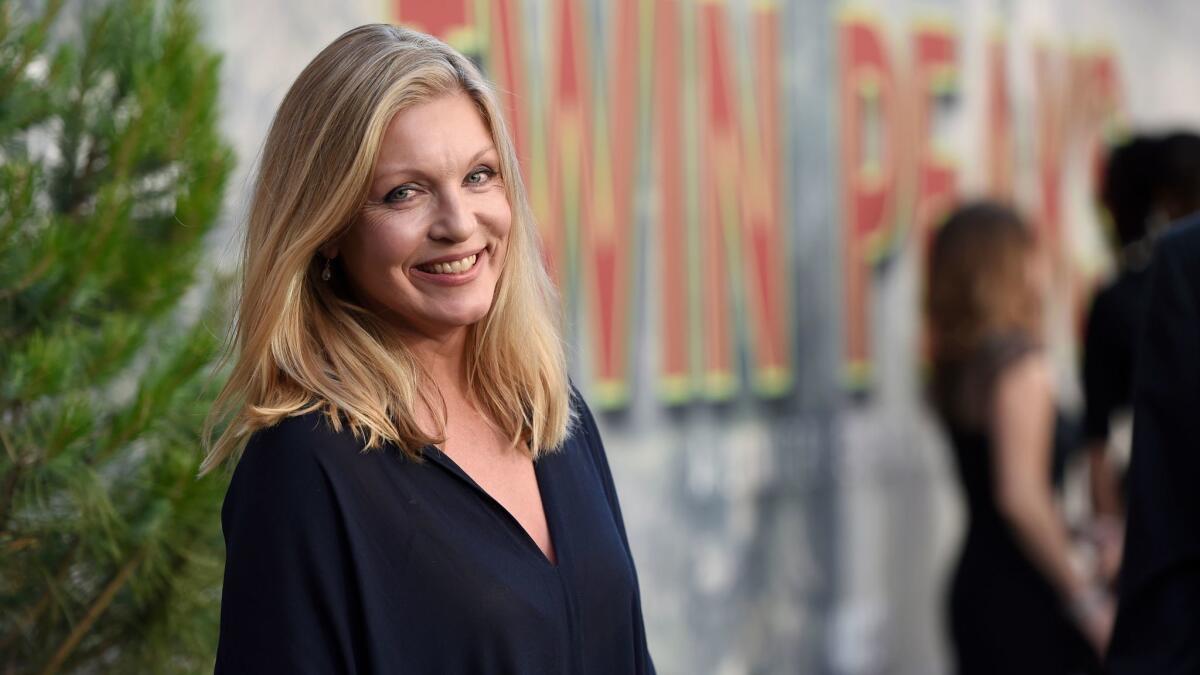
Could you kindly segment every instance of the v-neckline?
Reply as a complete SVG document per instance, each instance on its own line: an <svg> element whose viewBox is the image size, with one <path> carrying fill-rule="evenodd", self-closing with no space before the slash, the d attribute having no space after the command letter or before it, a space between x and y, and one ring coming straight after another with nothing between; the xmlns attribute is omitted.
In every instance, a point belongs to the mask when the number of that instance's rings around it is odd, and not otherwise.
<svg viewBox="0 0 1200 675"><path fill-rule="evenodd" d="M530 533L512 513L446 453L435 444L423 448L423 454L427 457L434 459L437 464L467 483L506 517L536 554L541 563L556 572L561 568L562 558L559 543L559 530L556 526L549 501L545 487L542 463L536 460L533 461L534 475L543 514L546 524L550 548L554 556L553 561L536 541Z"/></svg>

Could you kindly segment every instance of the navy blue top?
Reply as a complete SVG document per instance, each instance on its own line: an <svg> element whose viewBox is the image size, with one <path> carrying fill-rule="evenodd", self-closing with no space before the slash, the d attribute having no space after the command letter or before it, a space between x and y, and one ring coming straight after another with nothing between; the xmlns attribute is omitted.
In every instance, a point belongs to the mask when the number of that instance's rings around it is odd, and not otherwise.
<svg viewBox="0 0 1200 675"><path fill-rule="evenodd" d="M584 402L574 395L578 422L561 449L536 461L535 473L558 563L553 565L513 516L436 447L425 448L423 463L405 458L394 445L367 452L350 431L334 432L320 413L297 416L253 434L231 480L222 515L227 551L216 673L547 674L638 674L655 672L646 645L637 579L613 482L595 423Z"/></svg>

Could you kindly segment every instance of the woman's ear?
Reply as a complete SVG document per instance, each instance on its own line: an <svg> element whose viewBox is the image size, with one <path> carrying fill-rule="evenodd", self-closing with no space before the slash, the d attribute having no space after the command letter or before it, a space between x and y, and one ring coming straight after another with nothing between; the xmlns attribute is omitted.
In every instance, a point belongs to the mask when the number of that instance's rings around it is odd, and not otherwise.
<svg viewBox="0 0 1200 675"><path fill-rule="evenodd" d="M339 248L336 242L332 242L320 248L319 251L326 259L334 259L338 256Z"/></svg>

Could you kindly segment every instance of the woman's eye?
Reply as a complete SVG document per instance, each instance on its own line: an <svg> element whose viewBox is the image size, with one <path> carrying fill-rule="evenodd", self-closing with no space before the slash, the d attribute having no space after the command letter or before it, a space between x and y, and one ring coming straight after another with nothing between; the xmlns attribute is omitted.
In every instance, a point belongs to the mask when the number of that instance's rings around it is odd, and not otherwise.
<svg viewBox="0 0 1200 675"><path fill-rule="evenodd" d="M491 178L495 176L495 172L489 168L479 168L467 176L467 183L473 185L482 185L488 182Z"/></svg>
<svg viewBox="0 0 1200 675"><path fill-rule="evenodd" d="M406 201L411 198L415 191L412 187L402 186L394 189L385 196L384 201L390 203L394 203Z"/></svg>

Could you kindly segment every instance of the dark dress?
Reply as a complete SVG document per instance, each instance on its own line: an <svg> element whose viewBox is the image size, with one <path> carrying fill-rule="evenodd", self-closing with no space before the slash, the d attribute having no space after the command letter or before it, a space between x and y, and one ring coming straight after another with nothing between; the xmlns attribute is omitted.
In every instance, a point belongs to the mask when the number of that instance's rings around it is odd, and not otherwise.
<svg viewBox="0 0 1200 675"><path fill-rule="evenodd" d="M236 674L305 673L598 675L654 673L645 638L637 578L610 472L594 420L580 398L572 396L579 422L561 449L536 461L535 471L558 563L553 566L517 521L441 451L427 447L422 464L404 458L394 446L367 452L350 431L335 433L317 413L293 417L253 435L235 471L222 511L227 553L216 673Z"/></svg>
<svg viewBox="0 0 1200 675"><path fill-rule="evenodd" d="M1155 251L1146 298L1145 320L1138 353L1138 372L1135 379L1133 440L1128 482L1129 504L1117 619L1109 655L1109 670L1118 675L1149 673L1166 675L1200 673L1200 216L1175 227L1161 239Z"/></svg>
<svg viewBox="0 0 1200 675"><path fill-rule="evenodd" d="M1099 659L1071 620L1050 583L1025 555L1008 523L999 511L994 494L992 442L983 425L962 422L962 417L942 411L968 508L968 525L963 549L951 581L948 616L958 672L962 675L990 674L1053 675L1101 672ZM962 391L960 387L991 389L999 373L1033 348L1019 341L1004 340L992 345L974 363L948 374L948 386L962 397L984 393ZM1070 441L1061 415L1056 422L1054 443L1057 457Z"/></svg>

